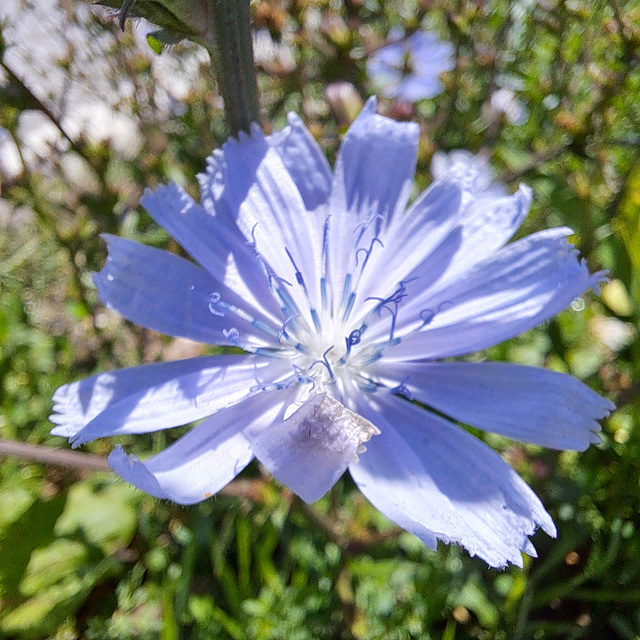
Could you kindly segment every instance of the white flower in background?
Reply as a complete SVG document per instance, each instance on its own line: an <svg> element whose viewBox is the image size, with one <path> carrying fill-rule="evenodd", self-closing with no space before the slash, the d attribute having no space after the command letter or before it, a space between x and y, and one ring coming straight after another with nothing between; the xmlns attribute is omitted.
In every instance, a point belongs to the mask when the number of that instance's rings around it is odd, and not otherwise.
<svg viewBox="0 0 640 640"><path fill-rule="evenodd" d="M509 123L518 126L524 124L528 118L528 111L525 105L519 100L511 89L506 88L502 88L492 93L489 104L489 111L494 117L504 115Z"/></svg>

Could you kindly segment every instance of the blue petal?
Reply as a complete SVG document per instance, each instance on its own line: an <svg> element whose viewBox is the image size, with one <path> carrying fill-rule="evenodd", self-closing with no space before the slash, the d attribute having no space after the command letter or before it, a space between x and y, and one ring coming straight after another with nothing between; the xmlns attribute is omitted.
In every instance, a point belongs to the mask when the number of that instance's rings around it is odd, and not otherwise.
<svg viewBox="0 0 640 640"><path fill-rule="evenodd" d="M239 346L238 342L228 337L232 328L239 332L242 346L274 346L279 327L273 326L266 316L254 318L251 308L245 312L245 302L204 270L173 254L113 236L105 235L109 252L104 268L93 277L101 299L108 307L117 311L133 322L166 334L211 344ZM235 313L223 305L229 305L239 310Z"/></svg>
<svg viewBox="0 0 640 640"><path fill-rule="evenodd" d="M141 199L141 203L156 222L160 225L197 261L215 278L229 288L253 315L279 316L279 310L274 306L272 297L266 293L268 286L267 279L259 263L247 245L246 240L228 216L218 211L219 215L214 215L223 205L217 200L212 214L193 201L185 191L174 184L168 184L153 191L147 190Z"/></svg>
<svg viewBox="0 0 640 640"><path fill-rule="evenodd" d="M555 536L556 531L551 519L534 493L504 461L481 442L456 426L405 401L385 394L377 394L371 401L377 403L375 409L360 408L365 417L375 421L382 432L368 443L366 452L358 462L350 465L350 472L364 495L388 517L419 537L428 545L434 546L434 538L463 545L473 555L477 555L494 567L503 567L509 563L522 566L521 552L533 553L533 548L528 538L539 525L550 535Z"/></svg>
<svg viewBox="0 0 640 640"><path fill-rule="evenodd" d="M615 407L572 376L538 368L495 362L471 363L467 362L447 363L382 363L376 366L376 374L381 377L394 379L396 385L403 384L414 398L454 418L470 425L525 442L557 449L583 450L600 440L597 434L601 429L598 420L607 416Z"/></svg>
<svg viewBox="0 0 640 640"><path fill-rule="evenodd" d="M395 96L400 98L409 102L416 102L423 99L431 98L441 93L444 87L438 76L429 76L425 77L416 75L413 75L406 78L402 81L394 92Z"/></svg>
<svg viewBox="0 0 640 640"><path fill-rule="evenodd" d="M241 134L239 141L229 140L224 147L224 154L226 177L226 194L238 226L265 265L270 275L271 283L287 281L287 293L295 302L301 312L308 308L307 290L315 302L319 294L320 269L324 218L322 214L307 211L301 195L277 152L268 144L257 127L252 130L252 137Z"/></svg>
<svg viewBox="0 0 640 640"><path fill-rule="evenodd" d="M455 49L452 43L440 40L436 33L427 31L417 31L408 38L408 42L412 55L412 60L414 67L419 75L439 75L443 72L452 70L455 66Z"/></svg>
<svg viewBox="0 0 640 640"><path fill-rule="evenodd" d="M521 185L516 193L510 196L500 194L498 189L491 188L479 194L467 193L467 201L463 203L464 210L460 221L461 241L459 249L442 278L452 278L467 271L478 263L491 257L507 243L519 228L526 217L531 203L532 193L528 187ZM473 172L469 179L476 180L477 176Z"/></svg>
<svg viewBox="0 0 640 640"><path fill-rule="evenodd" d="M123 387L125 381L140 371L132 368L128 373L116 372L109 374L116 382L114 395L110 398L98 379L93 379L94 388L102 392L93 403L89 401L91 419L79 431L75 430L85 417L78 414L78 396L92 388L89 384L65 391L66 404L57 434L74 430L70 438L75 446L102 437L124 434L145 433L187 424L213 414L222 409L233 405L263 388L259 380L272 381L288 373L289 369L287 362L248 356L240 359L216 358L195 359L202 368L187 368L178 362L174 368L167 362L160 377L157 370L143 370L140 374L142 379L134 381L129 392ZM173 368L175 375L168 377Z"/></svg>
<svg viewBox="0 0 640 640"><path fill-rule="evenodd" d="M369 274L368 280L376 279L383 284L387 283L392 272L396 283L401 280L415 280L424 296L430 295L435 284L443 288L482 262L494 256L515 233L526 216L531 200L531 191L523 186L513 195L507 196L502 185L493 183L488 165L482 159L463 152L453 152L446 157L434 158L433 169L437 179L414 203L405 217L397 220L383 237L385 252L377 257L383 268L374 274ZM391 272L387 267L399 262L400 256L404 261L404 273L397 264ZM426 227L424 233L418 230L421 223Z"/></svg>
<svg viewBox="0 0 640 640"><path fill-rule="evenodd" d="M376 101L371 97L349 129L341 146L336 163L331 202L331 212L336 218L336 222L343 222L348 227L354 226L352 220L364 221L373 213L382 216L385 224L394 213L403 213L409 196L415 171L419 129L415 123L399 123L376 113Z"/></svg>
<svg viewBox="0 0 640 640"><path fill-rule="evenodd" d="M272 426L261 433L252 443L253 452L263 465L279 480L307 502L311 503L322 497L334 484L362 450L362 445L378 430L360 416L352 412L328 394L318 394L299 408L285 420Z"/></svg>
<svg viewBox="0 0 640 640"><path fill-rule="evenodd" d="M161 363L156 363L108 372L101 373L82 380L64 385L57 389L53 396L54 406L50 422L59 425L52 430L53 435L68 437L74 436L99 414L103 411L127 397L149 388L163 385L175 379L217 366L225 366L229 367L242 366L247 362L246 356L212 356Z"/></svg>
<svg viewBox="0 0 640 640"><path fill-rule="evenodd" d="M382 47L374 51L369 57L367 63L369 73L374 75L380 70L387 70L390 68L396 69L403 66L407 50L407 45L404 40L399 42L393 42Z"/></svg>
<svg viewBox="0 0 640 640"><path fill-rule="evenodd" d="M226 266L227 254L238 250L240 243L228 238L229 232L219 218L210 214L193 200L183 189L171 182L154 190L146 190L140 201L154 220L160 225L196 260L213 275L223 274Z"/></svg>
<svg viewBox="0 0 640 640"><path fill-rule="evenodd" d="M332 281L335 305L339 304L343 294L343 285L348 274L355 274L360 251L381 251L372 244L381 238L381 233L395 216L403 215L411 189L416 161L419 129L414 123L399 123L376 114L376 101L372 98L367 103L346 134L338 156L329 207L329 265L327 276Z"/></svg>
<svg viewBox="0 0 640 640"><path fill-rule="evenodd" d="M405 334L401 342L385 351L384 357L393 360L409 360L443 358L477 351L496 344L530 329L563 310L578 296L590 287L596 290L598 281L602 279L603 273L590 274L585 264L577 260L576 251L564 238L572 232L567 229L555 229L537 233L509 245L462 277L440 282L433 288L417 292L398 315L398 335ZM385 319L376 325L372 336L385 336Z"/></svg>
<svg viewBox="0 0 640 640"><path fill-rule="evenodd" d="M421 272L429 273L431 283L435 282L447 268L451 259L458 250L461 240L460 234L454 233L460 217L462 191L457 185L447 181L437 181L422 193L412 205L406 215L395 217L383 237L384 251L374 254L362 276L358 286L358 299L365 309L370 307L365 302L369 297L390 295L398 286L399 282L410 279L407 276L419 267ZM439 250L442 246L446 251Z"/></svg>
<svg viewBox="0 0 640 640"><path fill-rule="evenodd" d="M332 176L331 170L324 154L306 127L295 113L289 113L288 118L289 125L282 130L267 137L267 141L277 151L298 189L307 209L311 211L326 203L330 195Z"/></svg>
<svg viewBox="0 0 640 640"><path fill-rule="evenodd" d="M200 423L171 446L145 462L141 462L135 455L127 456L121 447L117 447L109 457L110 465L123 479L149 494L183 504L197 503L215 494L233 479L254 458L248 440L244 433L244 429L263 429L276 419L282 410L282 394L276 392L257 396L224 410Z"/></svg>

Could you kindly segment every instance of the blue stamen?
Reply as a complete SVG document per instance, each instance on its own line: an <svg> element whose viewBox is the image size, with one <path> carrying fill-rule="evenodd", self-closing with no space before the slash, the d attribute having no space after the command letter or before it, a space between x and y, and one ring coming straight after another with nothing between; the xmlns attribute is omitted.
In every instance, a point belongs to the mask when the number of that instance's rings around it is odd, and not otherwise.
<svg viewBox="0 0 640 640"><path fill-rule="evenodd" d="M351 286L352 276L349 272L345 278L343 289L343 292L341 305L344 309L346 307L349 295L351 292Z"/></svg>
<svg viewBox="0 0 640 640"><path fill-rule="evenodd" d="M327 285L326 278L323 276L320 281L321 297L321 301L323 310L326 310L327 306Z"/></svg>
<svg viewBox="0 0 640 640"><path fill-rule="evenodd" d="M208 308L211 314L220 317L224 317L225 313L216 309L214 305L220 304L221 296L219 292L214 292L209 295L208 300Z"/></svg>
<svg viewBox="0 0 640 640"><path fill-rule="evenodd" d="M363 222L356 225L354 229L354 233L359 231L359 234L355 244L358 245L364 234L374 221L380 222L385 218L380 214L375 214ZM375 236L379 235L380 224L377 225Z"/></svg>
<svg viewBox="0 0 640 640"><path fill-rule="evenodd" d="M438 307L437 312L434 312L430 309L424 309L420 311L419 316L423 323L420 328L427 326L432 323L437 314L441 313L444 310L450 308L454 306L452 302L448 301L443 301Z"/></svg>
<svg viewBox="0 0 640 640"><path fill-rule="evenodd" d="M253 376L254 380L256 381L256 385L255 385L249 389L250 392L259 391L266 391L270 383L266 383L261 381L258 377L257 372L257 368L254 367Z"/></svg>
<svg viewBox="0 0 640 640"><path fill-rule="evenodd" d="M414 397L412 393L408 388L405 383L406 379L398 385L390 390L392 393L405 396L408 400L413 401Z"/></svg>
<svg viewBox="0 0 640 640"><path fill-rule="evenodd" d="M371 241L370 245L368 249L361 248L356 251L356 266L358 265L359 257L360 252L365 252L365 258L362 265L361 270L361 274L364 270L372 252L374 246L376 242L384 249L384 243L376 236Z"/></svg>
<svg viewBox="0 0 640 640"><path fill-rule="evenodd" d="M223 329L223 333L224 337L230 341L234 346L241 348L246 348L240 343L239 339L240 335L238 330L234 326L228 330Z"/></svg>
<svg viewBox="0 0 640 640"><path fill-rule="evenodd" d="M285 251L291 262L295 270L295 274L297 283L302 286L306 289L303 277L296 264L290 252L286 246Z"/></svg>
<svg viewBox="0 0 640 640"><path fill-rule="evenodd" d="M370 355L364 358L359 356L359 364L363 367L371 364L381 359L383 351L387 345L377 345L375 349L372 349Z"/></svg>
<svg viewBox="0 0 640 640"><path fill-rule="evenodd" d="M212 292L207 299L208 304L208 308L211 314L218 317L225 317L227 312L234 314L238 318L251 324L260 330L274 337L278 335L275 329L262 321L256 319L244 310L233 304L223 301L219 292Z"/></svg>
<svg viewBox="0 0 640 640"><path fill-rule="evenodd" d="M308 349L303 344L299 343L293 346L296 350L308 356L310 353Z"/></svg>
<svg viewBox="0 0 640 640"><path fill-rule="evenodd" d="M349 296L343 315L342 321L345 322L348 318L354 306L355 301L356 297L356 294L352 292Z"/></svg>
<svg viewBox="0 0 640 640"><path fill-rule="evenodd" d="M292 286L290 282L276 274L257 248L257 242L255 236L255 231L259 223L260 222L256 222L252 229L251 233L252 241L246 241L246 245L251 248L268 278L270 288L273 288L273 280L279 284L282 283Z"/></svg>
<svg viewBox="0 0 640 640"><path fill-rule="evenodd" d="M316 309L312 308L311 307L310 312L316 331L321 332L322 328L321 322L317 312Z"/></svg>
<svg viewBox="0 0 640 640"><path fill-rule="evenodd" d="M423 323L422 327L427 326L432 322L435 317L435 313L429 309L424 309L420 311L419 316Z"/></svg>
<svg viewBox="0 0 640 640"><path fill-rule="evenodd" d="M335 382L335 377L332 370L331 366L328 361L326 355L335 347L331 346L324 352L321 360L317 360L311 363L308 369L309 371L316 365L321 365L325 366L330 375L331 382Z"/></svg>
<svg viewBox="0 0 640 640"><path fill-rule="evenodd" d="M325 221L323 233L322 255L323 269L323 278L326 277L328 270L328 244L329 224L330 216Z"/></svg>
<svg viewBox="0 0 640 640"><path fill-rule="evenodd" d="M287 332L287 326L293 321L301 316L299 314L288 317L283 324L281 329L276 338L277 342L281 342L283 337L287 339L289 338L289 334Z"/></svg>
<svg viewBox="0 0 640 640"><path fill-rule="evenodd" d="M348 359L350 355L352 346L359 344L361 341L361 331L357 329L351 332L348 337L345 338L346 346L346 353L342 356L338 362L339 366L345 364Z"/></svg>
<svg viewBox="0 0 640 640"><path fill-rule="evenodd" d="M294 364L293 363L292 368L296 377L297 381L302 384L312 384L311 392L315 389L315 381L312 376L310 376L304 372L301 368Z"/></svg>
<svg viewBox="0 0 640 640"><path fill-rule="evenodd" d="M394 336L397 318L397 306L394 312L392 312L392 319L389 337L389 344L392 345L396 344L400 341L399 340L395 341Z"/></svg>
<svg viewBox="0 0 640 640"><path fill-rule="evenodd" d="M367 377L360 375L357 379L358 386L363 390L370 392L374 392L377 391L380 385L374 381Z"/></svg>
<svg viewBox="0 0 640 640"><path fill-rule="evenodd" d="M276 295L277 294L281 301L283 306L281 308L283 312L286 317L296 315L300 316L301 314L296 304L291 297L287 291L279 286L275 288Z"/></svg>
<svg viewBox="0 0 640 640"><path fill-rule="evenodd" d="M278 333L274 328L259 320L253 319L251 322L252 325L258 329L274 337L277 337Z"/></svg>
<svg viewBox="0 0 640 640"><path fill-rule="evenodd" d="M376 308L379 314L382 309L385 309L392 314L392 321L390 331L389 344L393 345L398 343L400 339L394 339L394 335L396 324L399 306L403 299L408 296L405 285L416 279L413 278L405 281L400 281L399 286L393 294L387 298L373 297L366 298L366 300L378 300L379 302ZM393 309L388 305L393 304Z"/></svg>

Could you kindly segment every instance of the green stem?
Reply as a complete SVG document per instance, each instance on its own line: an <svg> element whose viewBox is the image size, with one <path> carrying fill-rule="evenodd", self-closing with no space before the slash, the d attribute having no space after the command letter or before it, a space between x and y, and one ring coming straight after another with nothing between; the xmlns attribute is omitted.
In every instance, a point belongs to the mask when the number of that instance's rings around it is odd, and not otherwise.
<svg viewBox="0 0 640 640"><path fill-rule="evenodd" d="M251 122L259 122L260 116L257 85L253 54L250 20L249 0L209 0L209 28L200 41L209 51L212 57L220 92L224 100L225 117L232 136L236 136L242 131L249 133Z"/></svg>

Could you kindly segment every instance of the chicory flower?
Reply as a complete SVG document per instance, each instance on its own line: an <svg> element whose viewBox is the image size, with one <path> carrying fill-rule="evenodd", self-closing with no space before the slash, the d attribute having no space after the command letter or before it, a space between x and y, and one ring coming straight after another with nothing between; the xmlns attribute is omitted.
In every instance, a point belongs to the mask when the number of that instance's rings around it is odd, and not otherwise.
<svg viewBox="0 0 640 640"><path fill-rule="evenodd" d="M582 450L597 441L598 422L613 406L572 377L547 370L498 362L457 362L448 360L500 343L552 317L590 287L596 289L602 273L591 275L567 240L569 228L548 229L507 244L527 214L532 192L522 185L513 196L491 185L485 168L463 153L439 164L436 180L407 208L417 156L418 126L378 116L371 99L346 134L333 173L313 138L294 114L283 131L267 137L257 128L213 153L201 178L201 205L172 183L145 193L141 201L152 217L186 249L193 261L125 239L107 235L109 258L94 280L104 304L145 327L209 344L239 347L245 353L152 364L98 375L60 387L54 397L53 434L69 437L74 446L101 437L150 432L201 421L170 447L144 462L116 447L109 463L124 479L152 495L184 504L201 502L229 483L255 456L275 477L308 503L323 497L347 468L365 496L388 517L435 549L438 539L461 544L494 567L522 563L521 552L536 554L528 538L538 525L554 536L554 524L535 494L497 454L457 425L458 421L523 441L554 448Z"/></svg>
<svg viewBox="0 0 640 640"><path fill-rule="evenodd" d="M390 43L373 52L367 60L367 72L374 86L378 88L381 95L392 98L398 98L412 103L425 98L431 98L439 94L444 89L439 77L443 72L452 70L455 66L454 51L453 45L448 42L441 42L435 33L427 31L418 31L409 36ZM397 38L392 33L392 40Z"/></svg>

